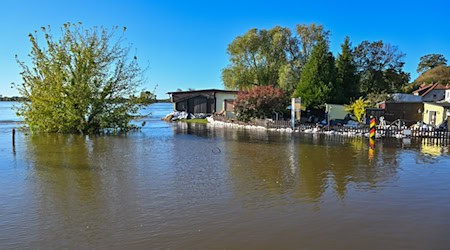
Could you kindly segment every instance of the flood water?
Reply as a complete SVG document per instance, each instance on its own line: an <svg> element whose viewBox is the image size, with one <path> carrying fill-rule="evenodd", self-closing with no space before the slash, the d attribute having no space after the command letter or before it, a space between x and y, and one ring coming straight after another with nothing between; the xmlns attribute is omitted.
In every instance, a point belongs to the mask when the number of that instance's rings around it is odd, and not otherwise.
<svg viewBox="0 0 450 250"><path fill-rule="evenodd" d="M449 147L437 145L429 141L389 140L377 141L374 152L370 155L367 139L310 135L296 135L210 127L205 125L164 123L158 119L171 111L171 104L153 104L142 113L153 112L142 131L119 136L29 135L21 132L16 135L16 145L13 151L11 140L11 128L18 125L12 122L0 122L0 249L26 249L96 248L119 249L129 248L160 249L437 249L450 249L450 162ZM9 117L0 101L0 117Z"/></svg>

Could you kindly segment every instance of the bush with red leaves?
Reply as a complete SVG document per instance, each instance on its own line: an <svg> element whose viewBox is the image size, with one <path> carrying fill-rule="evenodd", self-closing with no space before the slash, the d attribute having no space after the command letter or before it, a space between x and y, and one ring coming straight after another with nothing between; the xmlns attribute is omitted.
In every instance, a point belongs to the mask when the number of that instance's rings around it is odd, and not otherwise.
<svg viewBox="0 0 450 250"><path fill-rule="evenodd" d="M283 113L286 112L286 108L289 103L289 96L283 91L277 88L270 86L257 86L247 91L240 91L234 103L235 105L235 111L239 120L244 121L248 121L254 118L264 118L271 117L275 112L279 112Z"/></svg>

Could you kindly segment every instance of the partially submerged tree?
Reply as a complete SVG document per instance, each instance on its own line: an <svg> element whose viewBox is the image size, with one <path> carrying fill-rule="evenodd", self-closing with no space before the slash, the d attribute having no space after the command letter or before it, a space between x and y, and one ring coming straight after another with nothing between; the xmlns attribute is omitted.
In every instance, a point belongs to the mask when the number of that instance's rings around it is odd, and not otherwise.
<svg viewBox="0 0 450 250"><path fill-rule="evenodd" d="M262 118L271 117L275 112L284 113L289 102L289 97L281 90L277 88L270 86L256 86L247 91L240 91L235 101L235 111L239 120L244 121L248 121L254 118Z"/></svg>
<svg viewBox="0 0 450 250"><path fill-rule="evenodd" d="M112 29L98 28L84 29L81 23L75 24L67 23L61 28L62 35L59 39L54 38L49 27L41 27L44 43L38 43L39 31L29 35L32 48L30 55L31 63L30 67L23 61L17 60L22 69L22 76L23 82L18 88L20 94L30 100L18 108L18 115L23 117L26 124L33 130L44 132L69 133L98 133L105 129L117 129L126 132L130 127L129 123L137 109L136 103L128 98L136 93L136 88L143 83L142 71L138 64L136 56L130 57L130 45L123 46L125 27L121 35L117 36L118 26Z"/></svg>

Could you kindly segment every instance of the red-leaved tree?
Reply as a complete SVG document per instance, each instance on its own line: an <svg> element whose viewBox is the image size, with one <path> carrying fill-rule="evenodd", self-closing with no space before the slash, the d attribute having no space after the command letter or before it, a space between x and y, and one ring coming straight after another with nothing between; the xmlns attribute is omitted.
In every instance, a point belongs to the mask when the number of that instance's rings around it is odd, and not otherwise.
<svg viewBox="0 0 450 250"><path fill-rule="evenodd" d="M234 103L235 105L235 111L239 120L244 121L248 121L254 118L264 118L271 117L276 112L285 112L287 106L289 102L289 96L283 91L277 88L270 86L256 86L251 89L247 91L240 91Z"/></svg>

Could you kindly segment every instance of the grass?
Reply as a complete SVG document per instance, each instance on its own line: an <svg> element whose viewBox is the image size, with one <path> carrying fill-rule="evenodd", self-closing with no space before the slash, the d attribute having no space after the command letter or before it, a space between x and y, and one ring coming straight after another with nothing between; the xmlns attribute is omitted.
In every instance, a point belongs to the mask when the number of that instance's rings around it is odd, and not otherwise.
<svg viewBox="0 0 450 250"><path fill-rule="evenodd" d="M182 119L184 120L180 120L180 121L188 123L193 123L206 124L208 123L207 119Z"/></svg>

